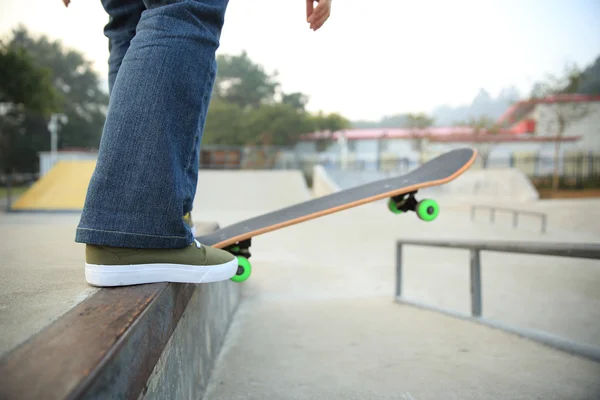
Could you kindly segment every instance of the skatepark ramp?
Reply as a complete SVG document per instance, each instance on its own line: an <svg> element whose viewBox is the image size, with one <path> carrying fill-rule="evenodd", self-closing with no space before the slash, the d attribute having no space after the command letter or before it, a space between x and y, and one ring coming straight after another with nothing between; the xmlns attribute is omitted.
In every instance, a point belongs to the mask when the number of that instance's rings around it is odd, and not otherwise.
<svg viewBox="0 0 600 400"><path fill-rule="evenodd" d="M301 171L291 170L201 170L198 179L198 184L195 201L195 207L200 210L271 210L287 206L310 199L310 194Z"/></svg>
<svg viewBox="0 0 600 400"><path fill-rule="evenodd" d="M266 210L279 208L306 200L311 197L301 171L290 170L242 170L226 171L200 170L195 205L204 210L240 210ZM10 208L14 211L80 211L83 207L88 186L97 161L83 160L85 161L60 161L51 170L28 189Z"/></svg>
<svg viewBox="0 0 600 400"><path fill-rule="evenodd" d="M59 161L48 173L43 176L36 182L12 205L11 210L16 211L78 211L82 209L84 204L87 188L96 164L96 160L80 160L76 161Z"/></svg>

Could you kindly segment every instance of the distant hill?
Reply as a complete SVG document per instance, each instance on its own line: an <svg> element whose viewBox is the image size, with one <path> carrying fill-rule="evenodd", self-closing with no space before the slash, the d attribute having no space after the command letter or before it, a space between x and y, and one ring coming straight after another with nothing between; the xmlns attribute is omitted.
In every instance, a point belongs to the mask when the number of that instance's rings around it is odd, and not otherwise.
<svg viewBox="0 0 600 400"><path fill-rule="evenodd" d="M482 116L487 116L495 121L498 118L514 103L522 98L520 93L516 88L512 87L501 90L497 98L493 98L486 89L481 89L469 105L455 107L445 106L440 106L433 109L432 114L436 126L450 126L455 124L459 121L464 121Z"/></svg>
<svg viewBox="0 0 600 400"><path fill-rule="evenodd" d="M515 102L521 99L519 91L513 87L502 89L497 98L492 97L489 92L484 89L480 89L478 93L474 98L471 104L455 107L444 105L439 106L433 109L430 114L434 119L434 126L450 126L455 124L459 121L463 121L478 117L485 115L493 119L497 119ZM395 114L397 115L385 116L379 121L352 121L353 127L361 129L370 128L395 128L402 127L406 119L404 114Z"/></svg>
<svg viewBox="0 0 600 400"><path fill-rule="evenodd" d="M596 58L594 63L583 70L581 76L577 90L578 93L590 95L600 95L600 56Z"/></svg>
<svg viewBox="0 0 600 400"><path fill-rule="evenodd" d="M515 102L527 98L530 94L522 95L515 87L509 87L502 90L495 99L488 91L481 88L471 103L456 107L445 105L438 106L428 113L433 117L435 126L451 126L460 121L486 116L494 120L498 118ZM581 75L575 87L569 87L569 91L590 95L600 95L600 55L594 63L581 71ZM387 116L378 121L368 121L360 120L351 122L354 128L402 128L406 120L404 113L395 115ZM541 83L537 83L533 85L533 91Z"/></svg>

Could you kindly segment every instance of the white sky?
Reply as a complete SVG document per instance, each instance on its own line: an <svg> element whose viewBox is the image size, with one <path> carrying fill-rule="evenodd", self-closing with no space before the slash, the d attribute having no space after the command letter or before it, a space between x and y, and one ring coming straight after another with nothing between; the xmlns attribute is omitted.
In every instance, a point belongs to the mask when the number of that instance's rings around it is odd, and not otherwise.
<svg viewBox="0 0 600 400"><path fill-rule="evenodd" d="M279 70L279 79L285 92L300 91L310 96L310 111L338 112L351 119L376 119L394 113L428 111L441 104L457 105L470 103L480 87L495 95L502 88L513 85L527 93L534 80L543 79L547 73L559 74L567 61L586 67L600 54L600 2L596 0L453 0L408 1L404 0L333 0L330 20L317 32L310 31L305 21L305 2L301 0L231 0L229 5L219 53L235 54L245 49L253 61L262 64L268 72ZM102 30L108 19L99 1L74 0L67 10L60 0L0 0L0 33L3 37L21 22L33 33L43 33L85 53L104 78L107 72L108 45Z"/></svg>

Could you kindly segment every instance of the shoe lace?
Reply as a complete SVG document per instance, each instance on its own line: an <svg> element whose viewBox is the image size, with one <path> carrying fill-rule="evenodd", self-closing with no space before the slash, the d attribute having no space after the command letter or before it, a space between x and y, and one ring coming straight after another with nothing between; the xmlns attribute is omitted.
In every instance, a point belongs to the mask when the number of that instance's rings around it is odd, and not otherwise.
<svg viewBox="0 0 600 400"><path fill-rule="evenodd" d="M194 242L197 248L199 249L203 246L202 245L198 240L194 239Z"/></svg>

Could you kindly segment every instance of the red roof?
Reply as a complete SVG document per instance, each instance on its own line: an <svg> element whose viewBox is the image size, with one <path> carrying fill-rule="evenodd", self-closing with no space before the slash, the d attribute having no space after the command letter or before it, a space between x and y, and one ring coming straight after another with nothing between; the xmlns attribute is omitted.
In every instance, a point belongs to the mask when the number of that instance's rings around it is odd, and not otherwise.
<svg viewBox="0 0 600 400"><path fill-rule="evenodd" d="M578 136L568 136L564 137L548 136L530 136L521 135L517 136L512 134L499 134L497 135L456 135L445 137L434 137L430 139L433 142L458 143L471 143L490 142L494 143L505 142L554 142L558 141L563 142L573 142L577 141L582 137Z"/></svg>
<svg viewBox="0 0 600 400"><path fill-rule="evenodd" d="M534 108L538 104L569 103L592 102L600 101L600 95L565 94L550 96L544 98L524 100L514 103L497 121L497 123L506 125L506 124L510 125L518 122Z"/></svg>
<svg viewBox="0 0 600 400"><path fill-rule="evenodd" d="M431 128L419 129L383 128L365 129L348 129L331 133L330 131L321 131L303 135L301 136L301 140L332 139L337 140L343 133L348 140L388 138L412 138L426 136L444 136L460 134L472 135L477 133L476 129L469 127L429 127Z"/></svg>
<svg viewBox="0 0 600 400"><path fill-rule="evenodd" d="M349 129L335 132L321 131L301 135L300 140L309 140L328 139L336 140L343 134L350 140L389 138L416 138L425 136L434 141L454 141L458 138L465 141L482 141L528 141L532 142L547 141L553 141L557 139L548 137L534 138L522 135L533 133L535 129L535 121L531 119L524 119L537 104L543 104L569 102L593 102L600 101L600 95L589 95L568 94L545 97L541 99L524 100L514 104L496 121L504 127L497 133L486 135L485 131L466 126L460 127L431 127L423 129L385 128L355 129ZM564 138L565 141L578 140L577 138ZM495 139L483 138L487 136L495 136Z"/></svg>

